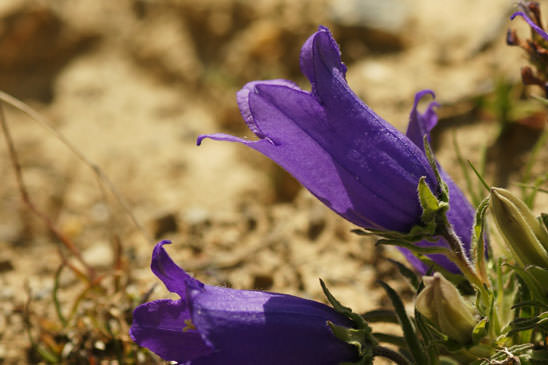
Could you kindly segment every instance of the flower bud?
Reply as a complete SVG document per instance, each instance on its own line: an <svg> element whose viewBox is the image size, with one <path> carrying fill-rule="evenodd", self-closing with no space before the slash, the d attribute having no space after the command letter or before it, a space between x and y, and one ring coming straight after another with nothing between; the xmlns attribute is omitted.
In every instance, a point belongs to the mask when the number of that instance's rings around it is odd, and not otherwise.
<svg viewBox="0 0 548 365"><path fill-rule="evenodd" d="M516 261L523 266L532 265L536 265L542 267L548 267L548 233L539 220L537 220L531 211L524 202L507 190L500 188L491 188L490 208L497 226L503 237L507 245L512 252Z"/></svg>
<svg viewBox="0 0 548 365"><path fill-rule="evenodd" d="M416 308L421 314L432 322L446 335L450 338L464 344L470 341L472 337L473 328L478 322L475 317L473 309L460 294L455 286L446 279L440 273L435 273L434 276L426 277L422 277L425 287L418 295L416 299Z"/></svg>

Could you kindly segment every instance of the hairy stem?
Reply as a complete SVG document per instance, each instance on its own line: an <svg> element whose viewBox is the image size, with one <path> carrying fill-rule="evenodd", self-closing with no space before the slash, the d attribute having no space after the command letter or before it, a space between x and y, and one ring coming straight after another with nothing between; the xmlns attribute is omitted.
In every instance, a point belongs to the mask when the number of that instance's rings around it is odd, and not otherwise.
<svg viewBox="0 0 548 365"><path fill-rule="evenodd" d="M474 285L475 285L480 292L480 297L484 304L487 304L488 298L487 287L491 284L479 275L465 252L463 244L456 234L450 223L446 220L440 224L440 234L449 244L453 254L450 258L459 268L465 277Z"/></svg>

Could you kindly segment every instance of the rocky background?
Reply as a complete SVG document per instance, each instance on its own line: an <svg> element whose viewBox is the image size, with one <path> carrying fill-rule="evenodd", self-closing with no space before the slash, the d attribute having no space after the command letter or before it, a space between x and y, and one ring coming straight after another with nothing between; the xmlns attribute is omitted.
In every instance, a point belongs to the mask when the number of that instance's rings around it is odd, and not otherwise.
<svg viewBox="0 0 548 365"><path fill-rule="evenodd" d="M436 92L441 120L432 143L443 166L464 186L453 139L457 140L462 156L480 167L485 151L487 180L492 184L514 188L524 177L524 166L545 125L546 115L541 104L525 96L529 92L519 85L519 69L527 62L520 50L506 46L505 37L514 1L350 0L65 0L35 1L3 0L0 4L0 89L30 105L82 155L74 152L44 126L10 105L3 106L31 202L49 218L62 237L73 243L91 269L86 269L22 200L6 144L0 142L0 168L3 173L0 200L0 364L55 363L161 363L159 359L131 345L127 332L131 310L148 293L154 298L170 296L162 286L149 270L150 255L155 240L171 239L170 254L184 268L206 283L237 288L270 290L323 300L317 277L323 278L340 301L360 312L391 305L376 280L387 280L413 305L410 289L386 257L399 258L397 251L375 247L372 240L350 234L351 226L319 203L292 178L261 155L236 144L207 142L199 148L195 146L196 135L219 131L251 137L235 104L235 92L251 79L288 78L308 89L297 60L302 43L322 24L330 27L341 47L351 87L381 116L404 131L415 92L426 87ZM539 176L548 161L548 152L543 148L528 176ZM100 167L112 185L95 175L88 162ZM516 20L511 26L526 38L529 29ZM546 193L537 197L539 210L548 206Z"/></svg>

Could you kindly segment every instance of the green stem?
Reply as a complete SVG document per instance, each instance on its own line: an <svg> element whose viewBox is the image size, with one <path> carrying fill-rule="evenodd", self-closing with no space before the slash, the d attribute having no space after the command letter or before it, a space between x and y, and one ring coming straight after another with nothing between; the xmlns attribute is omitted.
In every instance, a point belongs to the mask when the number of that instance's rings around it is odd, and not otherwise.
<svg viewBox="0 0 548 365"><path fill-rule="evenodd" d="M373 355L383 357L389 359L395 363L399 365L412 365L412 364L409 360L399 353L388 348L376 345L373 349Z"/></svg>
<svg viewBox="0 0 548 365"><path fill-rule="evenodd" d="M464 247L461 241L456 234L449 222L445 221L439 225L441 229L440 235L446 239L450 246L452 251L452 254L450 258L459 268L463 274L471 283L477 287L481 294L480 296L483 301L488 301L488 297L486 287L489 283L484 281L475 270L464 250Z"/></svg>

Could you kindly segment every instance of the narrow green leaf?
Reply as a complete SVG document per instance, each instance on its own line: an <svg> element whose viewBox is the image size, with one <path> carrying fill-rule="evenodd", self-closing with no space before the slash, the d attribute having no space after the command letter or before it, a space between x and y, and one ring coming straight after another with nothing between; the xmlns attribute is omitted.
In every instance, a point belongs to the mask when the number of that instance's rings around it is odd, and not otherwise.
<svg viewBox="0 0 548 365"><path fill-rule="evenodd" d="M60 276L64 267L64 263L60 265L55 274L54 280L54 284L52 292L52 297L54 304L56 312L58 318L62 324L63 327L66 327L67 323L68 323L64 315L63 316L61 305L58 298L58 294L59 286Z"/></svg>
<svg viewBox="0 0 548 365"><path fill-rule="evenodd" d="M548 269L541 267L532 265L525 268L525 272L529 273L536 282L541 292L545 298L548 293Z"/></svg>
<svg viewBox="0 0 548 365"><path fill-rule="evenodd" d="M331 293L328 289L324 281L320 277L320 283L324 294L330 303L337 312L346 316L353 321L356 326L360 329L368 329L370 333L371 331L368 325L365 321L363 317L358 314L353 312L352 309L341 304Z"/></svg>
<svg viewBox="0 0 548 365"><path fill-rule="evenodd" d="M548 214L544 213L541 213L541 214L540 218L547 230L548 230Z"/></svg>
<svg viewBox="0 0 548 365"><path fill-rule="evenodd" d="M485 249L486 247L484 234L485 228L485 223L486 213L488 209L489 205L489 196L488 198L483 199L476 209L475 220L473 228L472 251L474 254L474 262L476 269L480 274L484 280L487 280L487 272L485 254Z"/></svg>
<svg viewBox="0 0 548 365"><path fill-rule="evenodd" d="M535 204L535 200L538 192L548 192L540 187L548 181L548 173L543 174L545 175L538 176L532 184L520 183L516 184L521 187L522 195L524 201L530 209L533 209ZM526 188L531 188L531 193L527 194Z"/></svg>
<svg viewBox="0 0 548 365"><path fill-rule="evenodd" d="M352 229L351 232L352 233L356 234L360 236L369 236L374 234L375 233L364 231L366 230L360 229Z"/></svg>
<svg viewBox="0 0 548 365"><path fill-rule="evenodd" d="M548 351L545 349L534 349L532 352L531 359L530 359L532 364L547 364L548 362Z"/></svg>
<svg viewBox="0 0 548 365"><path fill-rule="evenodd" d="M377 333L374 332L373 335L380 343L388 343L396 346L400 348L407 348L407 343L403 337L391 334Z"/></svg>
<svg viewBox="0 0 548 365"><path fill-rule="evenodd" d="M412 287L416 290L419 288L420 282L418 277L416 273L403 264L395 260L388 258L390 259L387 260L396 265L401 275L405 277L409 282Z"/></svg>
<svg viewBox="0 0 548 365"><path fill-rule="evenodd" d="M447 248L439 246L432 246L424 247L416 245L404 241L394 240L382 239L377 241L376 245L386 245L397 246L406 248L414 253L419 254L427 255L436 254L442 254L449 255L451 254L451 250Z"/></svg>
<svg viewBox="0 0 548 365"><path fill-rule="evenodd" d="M438 347L438 343L447 341L447 337L436 330L429 324L427 319L423 316L415 309L415 324L423 339L424 343L425 350L429 357L430 363L434 365L438 363L439 355ZM421 282L422 286L425 285Z"/></svg>
<svg viewBox="0 0 548 365"><path fill-rule="evenodd" d="M35 348L44 361L51 364L59 364L60 360L58 356L53 352L49 349L41 345L39 345Z"/></svg>
<svg viewBox="0 0 548 365"><path fill-rule="evenodd" d="M422 344L419 340L412 324L405 310L403 303L398 295L389 285L384 282L380 281L380 285L384 288L392 304L400 322L408 347L414 359L416 364L422 364L427 365L429 362Z"/></svg>
<svg viewBox="0 0 548 365"><path fill-rule="evenodd" d="M520 277L527 287L532 297L532 300L545 304L548 304L548 299L545 294L547 289L545 285L546 281L543 281L548 274L547 270L539 267L533 266L529 266L525 269L515 266L510 266L516 274Z"/></svg>
<svg viewBox="0 0 548 365"><path fill-rule="evenodd" d="M533 301L526 301L522 302L519 302L512 305L511 309L516 309L522 307L537 307L543 309L548 310L548 305L539 302Z"/></svg>
<svg viewBox="0 0 548 365"><path fill-rule="evenodd" d="M443 356L442 355L439 359L439 365L460 365L460 363L456 360L449 357Z"/></svg>
<svg viewBox="0 0 548 365"><path fill-rule="evenodd" d="M464 176L465 181L467 190L473 202L474 206L478 206L481 200L480 196L476 194L470 175L468 166L465 161L461 153L459 145L457 141L456 134L454 131L452 134L452 140L456 155L462 172Z"/></svg>
<svg viewBox="0 0 548 365"><path fill-rule="evenodd" d="M359 359L357 362L349 363L342 363L339 365L373 365L373 349L378 343L375 337L372 336L372 330L362 316L354 312L348 307L342 305L329 291L324 281L320 278L320 283L325 296L337 312L348 317L354 324L357 328L350 328L343 326L336 325L330 321L327 322L334 336L343 341L357 348L359 355Z"/></svg>
<svg viewBox="0 0 548 365"><path fill-rule="evenodd" d="M483 177L474 166L470 160L467 161L467 162L474 172L483 186L487 191L488 193L490 192L490 188L489 186Z"/></svg>
<svg viewBox="0 0 548 365"><path fill-rule="evenodd" d="M366 322L371 323L383 322L384 323L399 323L398 318L395 312L390 310L378 309L380 310L374 310L363 313L362 316Z"/></svg>
<svg viewBox="0 0 548 365"><path fill-rule="evenodd" d="M487 318L484 318L478 322L474 328L472 334L472 339L474 343L479 343L479 341L487 335L488 331L488 327L489 323Z"/></svg>
<svg viewBox="0 0 548 365"><path fill-rule="evenodd" d="M370 358L372 360L373 356L372 351L373 346L369 343L367 343L367 337L364 333L364 329L358 329L350 328L343 326L339 326L330 321L326 321L331 330L334 336L340 340L353 346L356 348L360 357L361 358L365 356Z"/></svg>
<svg viewBox="0 0 548 365"><path fill-rule="evenodd" d="M548 99L545 98L540 96L535 95L531 95L532 97L540 102L545 105L548 106Z"/></svg>
<svg viewBox="0 0 548 365"><path fill-rule="evenodd" d="M482 177L486 175L487 158L488 150L488 144L485 140L481 147L478 171ZM483 186L481 182L478 182L480 183L476 185L477 191L478 196L482 196L482 192Z"/></svg>

